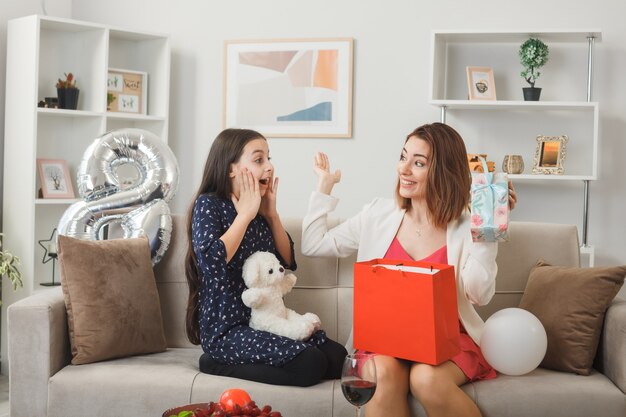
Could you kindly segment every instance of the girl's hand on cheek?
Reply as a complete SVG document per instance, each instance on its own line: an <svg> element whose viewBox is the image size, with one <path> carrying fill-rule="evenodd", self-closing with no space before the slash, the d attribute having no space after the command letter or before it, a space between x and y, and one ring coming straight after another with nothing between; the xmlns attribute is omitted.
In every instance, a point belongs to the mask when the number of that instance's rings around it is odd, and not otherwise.
<svg viewBox="0 0 626 417"><path fill-rule="evenodd" d="M232 200L238 215L244 216L248 221L252 221L259 211L261 201L261 197L258 183L247 169L237 172L236 178L239 188L239 195L238 199L234 194L231 194L231 200Z"/></svg>
<svg viewBox="0 0 626 417"><path fill-rule="evenodd" d="M276 206L277 190L279 181L279 177L272 177L269 182L269 186L265 194L262 198L259 210L259 213L263 216L268 220L273 218L278 217Z"/></svg>

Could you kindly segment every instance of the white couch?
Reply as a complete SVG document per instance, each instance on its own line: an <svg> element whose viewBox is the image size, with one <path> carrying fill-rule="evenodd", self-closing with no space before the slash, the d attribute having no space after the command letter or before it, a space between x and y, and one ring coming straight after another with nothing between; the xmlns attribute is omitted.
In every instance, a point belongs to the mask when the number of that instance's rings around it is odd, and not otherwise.
<svg viewBox="0 0 626 417"><path fill-rule="evenodd" d="M189 344L183 332L187 293L183 264L186 248L184 219L177 215L174 219L174 231L169 251L155 270L157 278L168 348L166 352L75 366L71 365L65 306L60 288L37 293L10 306L8 311L11 417L159 416L168 408L189 403L216 401L224 389L238 387L247 390L258 403L271 405L286 417L352 417L355 409L343 398L338 380L325 381L310 388L276 386L199 373L198 369L199 347ZM501 375L493 380L467 384L462 388L477 402L485 417L527 417L532 416L559 417L626 417L626 300L615 299L607 314L597 361L597 371L588 377L538 368L527 375L515 377ZM479 310L483 318L504 307L517 306L531 268L540 256L553 265L577 266L579 262L578 237L575 226L512 222L510 242L501 244L498 256L497 294L489 305ZM298 255L297 286L287 297L286 303L297 311L318 313L329 336L345 344L352 321L352 265L355 259L308 258ZM286 227L296 242L296 254L299 250L301 219L286 219ZM421 406L412 398L413 416L424 416Z"/></svg>

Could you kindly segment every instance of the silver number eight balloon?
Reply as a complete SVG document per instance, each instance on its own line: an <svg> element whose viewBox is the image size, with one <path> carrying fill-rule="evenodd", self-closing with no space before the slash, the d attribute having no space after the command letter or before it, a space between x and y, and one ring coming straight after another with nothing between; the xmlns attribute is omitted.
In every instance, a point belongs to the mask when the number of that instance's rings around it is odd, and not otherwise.
<svg viewBox="0 0 626 417"><path fill-rule="evenodd" d="M175 194L178 184L179 171L176 159L169 147L151 132L140 129L127 128L109 132L96 139L85 151L77 173L78 190L83 201L72 204L64 213L59 223L57 233L86 240L104 240L103 227L118 224L123 232L123 238L147 236L149 240L153 265L159 262L168 248L171 235L172 223L168 203ZM129 168L136 173L135 178L130 180L120 172Z"/></svg>

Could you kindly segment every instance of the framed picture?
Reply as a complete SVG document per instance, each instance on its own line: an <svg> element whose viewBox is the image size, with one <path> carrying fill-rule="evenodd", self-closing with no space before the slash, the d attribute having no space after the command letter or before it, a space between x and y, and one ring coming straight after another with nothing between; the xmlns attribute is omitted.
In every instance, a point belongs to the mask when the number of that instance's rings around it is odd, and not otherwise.
<svg viewBox="0 0 626 417"><path fill-rule="evenodd" d="M37 165L43 198L75 198L71 179L66 161L58 159L37 159Z"/></svg>
<svg viewBox="0 0 626 417"><path fill-rule="evenodd" d="M147 73L138 71L109 68L107 78L107 111L140 114L147 115Z"/></svg>
<svg viewBox="0 0 626 417"><path fill-rule="evenodd" d="M467 66L467 77L469 93L469 100L496 100L496 91L493 70L489 67L477 67Z"/></svg>
<svg viewBox="0 0 626 417"><path fill-rule="evenodd" d="M534 165L532 171L533 174L563 174L564 170L563 166L566 154L566 144L568 141L568 137L564 135L560 136L544 136L540 135L536 138L537 144L534 159Z"/></svg>
<svg viewBox="0 0 626 417"><path fill-rule="evenodd" d="M352 113L353 38L338 38L332 39L242 41L225 41L224 96L224 110L223 121L224 127L248 128L256 130L268 137L352 137Z"/></svg>

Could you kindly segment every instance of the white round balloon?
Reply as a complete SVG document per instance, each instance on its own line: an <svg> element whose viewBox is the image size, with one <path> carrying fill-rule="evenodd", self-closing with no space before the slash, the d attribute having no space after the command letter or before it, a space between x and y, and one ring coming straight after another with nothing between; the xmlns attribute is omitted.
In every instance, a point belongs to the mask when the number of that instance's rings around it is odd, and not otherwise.
<svg viewBox="0 0 626 417"><path fill-rule="evenodd" d="M491 366L501 373L508 375L523 375L535 369L541 362L545 355L547 347L547 337L544 327L537 317L526 310L518 308L506 308L495 313L486 321L480 341L480 347L485 358Z"/></svg>

